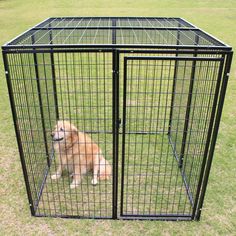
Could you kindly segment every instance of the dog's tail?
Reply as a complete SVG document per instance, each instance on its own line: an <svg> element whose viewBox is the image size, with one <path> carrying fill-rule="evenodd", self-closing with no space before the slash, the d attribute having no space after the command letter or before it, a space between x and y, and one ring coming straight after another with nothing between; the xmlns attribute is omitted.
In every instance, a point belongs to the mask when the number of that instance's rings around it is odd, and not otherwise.
<svg viewBox="0 0 236 236"><path fill-rule="evenodd" d="M105 159L100 150L99 155L99 167L100 165L99 172L99 180L109 180L111 178L112 174L112 168L108 161Z"/></svg>

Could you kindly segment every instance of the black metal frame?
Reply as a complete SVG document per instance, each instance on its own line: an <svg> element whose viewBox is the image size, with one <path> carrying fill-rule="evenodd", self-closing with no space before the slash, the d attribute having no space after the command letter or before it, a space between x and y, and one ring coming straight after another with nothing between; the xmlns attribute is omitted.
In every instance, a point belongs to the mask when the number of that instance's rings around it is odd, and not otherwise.
<svg viewBox="0 0 236 236"><path fill-rule="evenodd" d="M71 17L61 18L50 18L32 28L3 46L2 47L5 70L9 94L15 129L24 177L31 211L31 214L35 216L52 216L70 218L123 219L176 220L199 220L201 213L204 198L213 156L229 75L232 58L232 48L186 21L180 18L161 18L151 17L147 18L135 17ZM55 54L70 53L109 53L112 58L112 131L107 133L112 133L112 151L113 165L112 194L112 216L85 216L61 214L48 214L37 212L38 207L54 155L53 151L49 151L48 143L46 135L45 119L44 114L40 86L37 57L40 53L50 55L50 64L52 73L53 93L55 104L56 119L59 120L59 114L58 95L56 83L55 64ZM174 157L176 158L190 204L192 207L189 213L161 214L125 214L123 211L124 197L125 139L127 135L139 133L126 133L126 110L127 80L127 66L128 61L143 61L175 61L171 103L167 135L170 144L172 148ZM36 203L34 201L32 195L27 167L25 160L19 127L18 115L16 110L15 97L10 73L8 56L17 54L16 55L26 54L33 55L38 94L41 121L42 123L45 152L47 159L47 165L44 170L44 176L38 194ZM204 156L201 166L200 174L197 180L197 189L193 197L192 191L187 179L183 165L189 127L193 88L195 75L196 63L201 61L208 62L220 62L211 114L208 127L206 143L204 147ZM192 62L191 78L190 80L182 141L181 151L179 156L171 136L173 109L176 90L176 80L179 61ZM111 43L91 44L81 44L67 43L69 44L54 43L53 39L52 30L76 30L111 30L112 34ZM127 43L117 44L117 34L118 30L141 30L144 32L162 31L169 32L173 30L177 33L176 41L173 45L169 44ZM59 22L72 19L72 21L79 20L110 20L111 26L64 26L56 27L52 26L53 21L57 20ZM147 22L151 20L157 20L169 22L176 21L177 26L140 26L123 26L116 24L122 20L133 20ZM195 32L195 42L191 45L180 45L180 32ZM49 39L48 43L42 44L37 44L34 37L37 31L44 31L49 32ZM199 45L199 36L209 41L209 45ZM119 136L122 135L122 151L120 160L119 148L120 146ZM31 44L25 44L20 42L30 37L32 38ZM121 102L120 91L123 90L123 103ZM143 135L156 133L141 131ZM120 108L121 108L123 117L121 122ZM99 132L103 131L90 131L90 133ZM121 164L121 172L118 170ZM123 79L121 76L123 71Z"/></svg>

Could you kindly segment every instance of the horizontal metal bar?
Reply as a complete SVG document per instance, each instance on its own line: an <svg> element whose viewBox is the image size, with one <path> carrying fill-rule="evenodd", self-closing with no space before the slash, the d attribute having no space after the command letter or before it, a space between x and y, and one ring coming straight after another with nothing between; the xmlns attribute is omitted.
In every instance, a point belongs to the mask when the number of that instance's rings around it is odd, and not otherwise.
<svg viewBox="0 0 236 236"><path fill-rule="evenodd" d="M173 214L169 214L151 215L135 215L123 214L117 219L134 220L156 220L179 221L184 220L184 221L188 220L192 220L190 215Z"/></svg>
<svg viewBox="0 0 236 236"><path fill-rule="evenodd" d="M20 49L22 50L16 49L10 49L12 50L5 49L4 52L8 54L12 54L17 53L17 54L24 53L70 53L76 52L77 53L82 52L80 53L95 52L111 52L114 50L112 49L69 49L71 48L65 49L55 49L51 48L45 49L33 49L33 46L32 49ZM143 54L141 53L148 54L176 54L176 50L155 49L149 50L151 49L146 50L134 49L120 49L119 52L122 53L134 53ZM223 50L218 51L206 50L197 50L198 54L199 54L222 55L227 54L230 52L227 50L223 51ZM192 54L197 52L193 48L193 50L188 49L190 50L178 51L178 54Z"/></svg>
<svg viewBox="0 0 236 236"><path fill-rule="evenodd" d="M100 220L107 219L111 219L112 221L112 217L99 217L93 216L95 217L89 216L81 216L75 215L77 216L73 215L69 215L53 214L37 214L36 212L35 216L38 217L47 217L62 218L80 219L92 219L90 220L97 219L95 220L102 219Z"/></svg>
<svg viewBox="0 0 236 236"><path fill-rule="evenodd" d="M195 28L177 27L158 27L152 26L154 27L136 26L80 26L70 27L64 26L66 27L36 27L31 30L85 30L83 29L90 30L110 30L114 29L119 30L131 30L129 29L136 30L162 30L166 31L170 30L185 31L199 31L199 30Z"/></svg>
<svg viewBox="0 0 236 236"><path fill-rule="evenodd" d="M176 50L171 50L157 49L149 50L131 49L119 49L120 53L136 53L140 54L142 53L149 54L155 53L172 54L176 54ZM197 53L200 54L205 54L218 55L227 54L230 52L227 50L223 51L223 50L218 51L214 51L205 49L206 50L197 50ZM191 54L196 53L196 49L187 49L189 50L179 51L178 50L178 54Z"/></svg>
<svg viewBox="0 0 236 236"><path fill-rule="evenodd" d="M152 132L138 131L134 132L136 131L130 131L132 132L127 132L124 134L133 134L148 135L163 134L163 133L167 135L167 132L163 132L165 131L161 132L162 131L157 132ZM113 132L111 131L84 131L84 133L91 134L100 134L98 133L107 134L113 134ZM122 134L122 132L119 132L119 134Z"/></svg>
<svg viewBox="0 0 236 236"><path fill-rule="evenodd" d="M33 45L29 44L24 44L26 45L10 45L2 46L3 51L4 50L15 49L23 49L36 48L34 49L41 48L64 48L62 49L71 48L104 48L102 49L109 48L140 48L147 49L145 48L160 49L164 49L162 48L169 49L191 49L196 50L200 49L200 50L204 49L211 50L232 50L232 47L220 46L196 46L178 45L152 44L53 44L55 45L49 44L37 44Z"/></svg>
<svg viewBox="0 0 236 236"><path fill-rule="evenodd" d="M148 19L169 20L181 20L182 22L182 18L176 17L158 17L152 16L148 17L136 16L92 16L94 17L88 16L67 16L63 17L50 17L49 19L53 20L56 19L69 19L67 20L76 19L118 19L116 20L123 19Z"/></svg>
<svg viewBox="0 0 236 236"><path fill-rule="evenodd" d="M116 220L156 220L175 221L188 221L192 220L190 215L174 215L174 213L171 217L171 215L166 215L162 214L164 215L158 215L154 216L150 215L145 216L137 215L138 216L132 215L126 215L118 216ZM35 217L48 217L63 218L82 219L89 219L93 220L94 219L98 220L101 219L101 220L106 219L112 219L112 217L106 217L102 216L100 217L93 216L95 217L89 216L62 215L58 214L59 215L51 214L38 214L36 213Z"/></svg>
<svg viewBox="0 0 236 236"><path fill-rule="evenodd" d="M76 49L71 49L69 48L65 50L66 49L53 49L54 46L50 47L52 48L41 49L43 48L37 49L35 49L35 46L32 46L32 49L26 48L28 49L13 49L9 50L5 48L5 49L2 50L8 54L12 54L17 53L17 54L24 53L54 53L77 52L77 53L79 52L83 53L82 52L86 53L91 52L111 52L114 50L110 48L109 49L103 48L90 48L84 49L80 48Z"/></svg>
<svg viewBox="0 0 236 236"><path fill-rule="evenodd" d="M190 57L186 57L172 56L174 57L168 56L129 56L127 57L123 57L127 60L176 60L181 61L179 60L190 61L222 61L225 59L221 57Z"/></svg>

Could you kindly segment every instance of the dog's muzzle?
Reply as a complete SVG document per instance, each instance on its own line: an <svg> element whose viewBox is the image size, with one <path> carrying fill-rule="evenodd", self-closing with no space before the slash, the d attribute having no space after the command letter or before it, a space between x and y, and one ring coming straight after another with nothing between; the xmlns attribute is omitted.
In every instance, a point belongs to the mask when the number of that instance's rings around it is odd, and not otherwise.
<svg viewBox="0 0 236 236"><path fill-rule="evenodd" d="M61 141L65 138L54 139L53 137L53 141Z"/></svg>

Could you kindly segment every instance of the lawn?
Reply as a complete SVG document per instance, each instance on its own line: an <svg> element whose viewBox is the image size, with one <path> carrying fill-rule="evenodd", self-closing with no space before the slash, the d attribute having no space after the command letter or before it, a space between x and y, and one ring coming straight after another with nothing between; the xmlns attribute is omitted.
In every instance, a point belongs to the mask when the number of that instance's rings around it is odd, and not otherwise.
<svg viewBox="0 0 236 236"><path fill-rule="evenodd" d="M236 199L235 195L236 189L235 181L236 175L236 136L235 132L236 124L236 108L235 104L236 94L236 84L235 80L236 72L236 60L233 60L232 68L215 153L204 205L200 222L167 222L149 221L75 220L70 219L40 218L31 217L27 200L22 172L15 138L2 60L0 63L0 109L1 113L0 120L0 197L0 235L119 235L137 235L234 235L236 231ZM2 44L39 22L50 16L165 16L182 17L234 47L236 46L235 34L236 30L235 22L236 16L236 2L232 0L220 1L214 0L210 1L178 1L174 0L160 1L119 1L94 1L90 0L84 1L39 1L35 2L28 0L23 1L16 0L6 1L2 0L0 4L0 43Z"/></svg>

